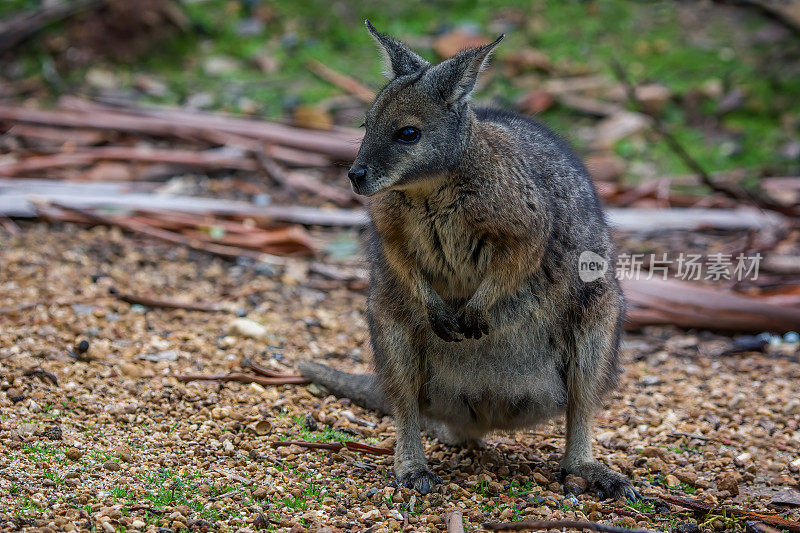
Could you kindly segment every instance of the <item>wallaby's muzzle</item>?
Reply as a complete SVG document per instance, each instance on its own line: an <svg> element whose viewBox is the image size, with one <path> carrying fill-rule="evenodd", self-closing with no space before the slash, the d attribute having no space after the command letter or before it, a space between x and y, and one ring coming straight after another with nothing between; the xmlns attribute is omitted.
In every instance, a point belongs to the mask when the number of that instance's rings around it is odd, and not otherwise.
<svg viewBox="0 0 800 533"><path fill-rule="evenodd" d="M354 164L347 173L350 180L353 191L358 194L364 194L368 173L367 168L361 165Z"/></svg>

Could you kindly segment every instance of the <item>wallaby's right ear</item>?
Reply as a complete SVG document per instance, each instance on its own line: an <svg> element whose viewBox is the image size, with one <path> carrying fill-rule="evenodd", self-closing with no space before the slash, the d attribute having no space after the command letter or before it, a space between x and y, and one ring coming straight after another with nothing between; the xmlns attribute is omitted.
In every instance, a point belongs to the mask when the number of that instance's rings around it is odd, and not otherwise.
<svg viewBox="0 0 800 533"><path fill-rule="evenodd" d="M374 27L368 19L364 21L370 33L378 44L383 56L385 67L385 72L388 78L393 79L396 77L414 73L429 65L427 61L409 49L406 45L390 36L379 33Z"/></svg>

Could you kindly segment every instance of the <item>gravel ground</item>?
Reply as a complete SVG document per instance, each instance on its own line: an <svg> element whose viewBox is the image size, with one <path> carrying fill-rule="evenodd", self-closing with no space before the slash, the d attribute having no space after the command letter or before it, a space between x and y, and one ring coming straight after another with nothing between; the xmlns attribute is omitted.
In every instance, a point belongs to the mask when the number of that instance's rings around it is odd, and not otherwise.
<svg viewBox="0 0 800 533"><path fill-rule="evenodd" d="M744 523L719 512L699 516L658 500L602 502L582 490L581 478L560 482L557 461L564 445L562 420L529 432L492 436L481 450L456 450L429 439L424 442L434 469L445 481L438 492L423 496L392 487L391 457L271 446L275 440L356 441L389 448L394 440L391 420L331 396L313 384L266 387L253 384L179 381L170 374L185 372L218 373L239 370L243 357L280 372L291 372L297 360L310 357L350 371L368 372L370 359L364 314L365 294L307 273L304 261L273 272L120 234L116 229L24 224L21 236L0 243L0 334L0 530L176 531L187 528L205 531L354 531L445 530L442 513L461 508L467 532L481 529L482 522L530 519L578 518L631 527L683 531L744 529ZM596 452L600 459L629 475L645 497L672 493L800 520L798 507L766 507L776 492L800 488L800 366L795 345L782 353L721 355L732 340L718 335L653 328L625 337L622 358L625 370L620 387L597 419ZM212 313L144 308L109 296L109 289L188 301L223 303L229 311ZM256 340L229 329L237 314L264 325ZM14 311L6 308L30 302L53 303Z"/></svg>

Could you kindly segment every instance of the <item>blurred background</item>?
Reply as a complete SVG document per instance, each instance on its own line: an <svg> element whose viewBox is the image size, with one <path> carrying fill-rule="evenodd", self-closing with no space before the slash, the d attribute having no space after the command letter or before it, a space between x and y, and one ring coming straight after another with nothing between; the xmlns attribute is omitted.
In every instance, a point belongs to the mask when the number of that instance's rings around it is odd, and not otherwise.
<svg viewBox="0 0 800 533"><path fill-rule="evenodd" d="M508 34L478 92L479 98L537 116L587 155L597 152L622 158L609 168L632 180L692 172L673 150L635 121L598 132L598 125L615 107L631 107L613 72L612 63L617 60L640 89L647 111L661 118L673 134L710 173L746 169L747 178L797 175L799 162L800 54L797 37L798 9L795 2L744 2L546 1L422 2L218 0L67 1L7 0L1 4L2 97L47 103L65 94L233 112L325 128L332 124L358 126L365 106L342 95L341 89L316 75L309 62L319 62L374 89L384 82L375 48L362 23L369 17L380 30L402 38L429 60L438 61L465 46L482 43L500 33ZM39 16L15 19L19 14L40 12Z"/></svg>

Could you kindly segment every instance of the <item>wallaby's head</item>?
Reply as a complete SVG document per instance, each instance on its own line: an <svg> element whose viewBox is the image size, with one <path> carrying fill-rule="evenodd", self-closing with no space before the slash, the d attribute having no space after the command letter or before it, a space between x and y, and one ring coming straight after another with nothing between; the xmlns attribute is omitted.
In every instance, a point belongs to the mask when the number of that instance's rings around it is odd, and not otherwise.
<svg viewBox="0 0 800 533"><path fill-rule="evenodd" d="M460 162L469 134L470 120L469 101L478 76L493 49L503 37L486 46L465 50L437 65L433 66L398 40L378 32L370 22L365 23L383 54L389 82L379 93L366 115L365 126L366 132L358 154L348 174L354 191L359 194L370 195L390 187L407 187L454 168Z"/></svg>

